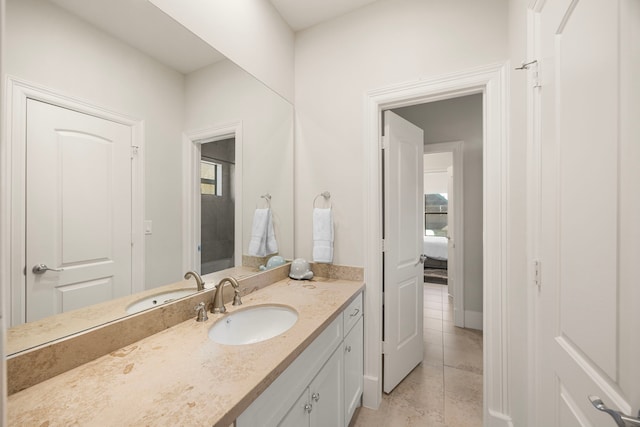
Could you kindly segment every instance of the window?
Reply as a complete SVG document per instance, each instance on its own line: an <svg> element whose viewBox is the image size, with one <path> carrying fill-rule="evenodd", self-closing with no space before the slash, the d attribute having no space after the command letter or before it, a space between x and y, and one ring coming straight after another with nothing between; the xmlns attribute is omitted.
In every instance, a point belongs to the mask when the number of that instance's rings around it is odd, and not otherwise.
<svg viewBox="0 0 640 427"><path fill-rule="evenodd" d="M220 164L205 160L201 160L201 194L206 195L222 196L222 165Z"/></svg>

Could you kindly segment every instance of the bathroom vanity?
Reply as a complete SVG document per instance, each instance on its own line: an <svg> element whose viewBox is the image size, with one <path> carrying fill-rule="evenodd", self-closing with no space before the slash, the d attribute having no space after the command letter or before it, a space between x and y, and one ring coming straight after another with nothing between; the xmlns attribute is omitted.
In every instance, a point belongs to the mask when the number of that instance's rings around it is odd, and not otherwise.
<svg viewBox="0 0 640 427"><path fill-rule="evenodd" d="M237 426L274 425L314 425L316 420L325 425L346 426L360 402L362 393L362 341L363 337L362 294L364 283L359 280L344 280L319 277L311 281L281 280L243 297L243 306L228 305L226 314L209 314L209 321L196 322L195 317L64 373L9 396L8 401L8 425L119 425L194 425L227 427L235 422ZM217 344L207 334L213 324L238 311L257 306L275 304L291 308L297 312L298 320L290 329L273 338L252 344L238 345Z"/></svg>

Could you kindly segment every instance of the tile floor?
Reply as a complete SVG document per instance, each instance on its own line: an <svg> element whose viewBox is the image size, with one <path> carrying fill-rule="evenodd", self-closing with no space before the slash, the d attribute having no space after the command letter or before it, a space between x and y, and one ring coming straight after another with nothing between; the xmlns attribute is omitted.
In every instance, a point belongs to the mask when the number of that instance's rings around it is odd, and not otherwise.
<svg viewBox="0 0 640 427"><path fill-rule="evenodd" d="M424 360L388 395L383 393L381 405L377 411L361 408L351 425L355 427L407 427L411 426L430 427L467 427L482 426L482 331L453 327L453 305L447 294L446 285L424 283Z"/></svg>

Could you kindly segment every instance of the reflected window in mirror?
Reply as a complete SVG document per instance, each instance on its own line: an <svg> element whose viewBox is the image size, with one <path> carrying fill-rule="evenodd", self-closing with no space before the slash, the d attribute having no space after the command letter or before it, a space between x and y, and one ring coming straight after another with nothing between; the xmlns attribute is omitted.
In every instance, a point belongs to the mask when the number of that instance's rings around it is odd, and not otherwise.
<svg viewBox="0 0 640 427"><path fill-rule="evenodd" d="M201 195L207 195L222 196L222 165L208 160L201 160Z"/></svg>

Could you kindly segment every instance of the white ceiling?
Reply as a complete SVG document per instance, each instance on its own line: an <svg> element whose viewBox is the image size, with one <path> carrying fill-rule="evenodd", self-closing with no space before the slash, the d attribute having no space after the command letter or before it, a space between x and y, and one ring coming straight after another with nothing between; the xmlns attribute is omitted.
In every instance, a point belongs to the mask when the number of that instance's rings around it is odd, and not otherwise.
<svg viewBox="0 0 640 427"><path fill-rule="evenodd" d="M114 0L49 0L85 20L99 29L145 53L160 62L184 74L189 73L224 58L224 56L168 16L148 1Z"/></svg>
<svg viewBox="0 0 640 427"><path fill-rule="evenodd" d="M139 0L49 0L97 28L145 53L160 62L182 73L187 74L224 58L224 56L161 11L148 1ZM269 0L293 30L298 31L334 18L371 3L377 0Z"/></svg>
<svg viewBox="0 0 640 427"><path fill-rule="evenodd" d="M278 11L283 18L290 26L295 31L299 31L310 27L317 24L334 18L366 5L372 3L377 0L269 0Z"/></svg>

